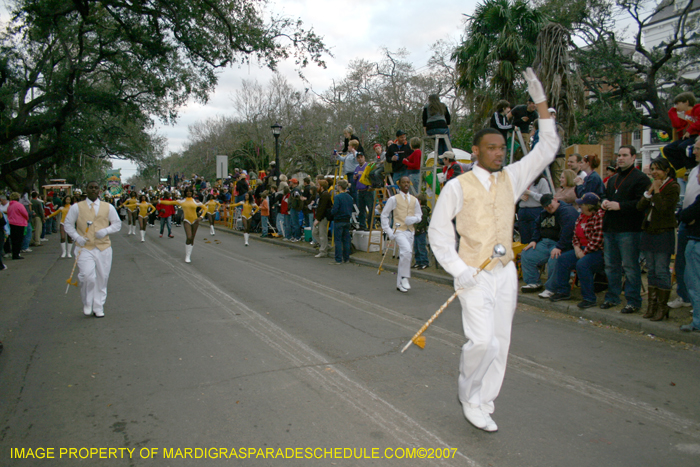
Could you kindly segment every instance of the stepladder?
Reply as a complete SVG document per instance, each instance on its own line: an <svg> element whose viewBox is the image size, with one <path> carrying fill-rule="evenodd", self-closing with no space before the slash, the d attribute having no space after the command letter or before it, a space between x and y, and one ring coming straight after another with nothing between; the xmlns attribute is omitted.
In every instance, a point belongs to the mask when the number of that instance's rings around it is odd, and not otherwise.
<svg viewBox="0 0 700 467"><path fill-rule="evenodd" d="M368 244L367 251L369 253L372 245L378 245L381 252L383 249L383 238L380 217L381 213L386 202L390 196L386 187L386 184L383 187L374 189L374 193L372 207L370 215ZM373 233L378 231L377 241L373 239L374 237Z"/></svg>
<svg viewBox="0 0 700 467"><path fill-rule="evenodd" d="M416 189L417 193L425 192L428 197L428 201L430 206L434 207L437 200L437 195L439 188L438 172L440 169L439 149L441 141L449 151L454 151L448 134L437 134L433 135L423 136L421 144L421 160L419 185ZM425 178L432 174L431 183L427 183ZM432 142L432 152L428 154L429 147Z"/></svg>

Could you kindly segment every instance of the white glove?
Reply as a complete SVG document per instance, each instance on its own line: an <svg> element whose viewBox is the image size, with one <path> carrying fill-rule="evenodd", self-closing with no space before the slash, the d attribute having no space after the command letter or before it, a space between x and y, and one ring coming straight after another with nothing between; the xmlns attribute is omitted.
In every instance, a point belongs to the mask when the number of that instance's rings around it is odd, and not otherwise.
<svg viewBox="0 0 700 467"><path fill-rule="evenodd" d="M80 236L76 239L75 238L75 242L78 246L82 247L85 245L88 240L86 237Z"/></svg>
<svg viewBox="0 0 700 467"><path fill-rule="evenodd" d="M473 275L476 273L476 269L467 265L467 270L460 275L461 276L456 277L454 281L455 289L467 289L472 287L476 285L476 277Z"/></svg>
<svg viewBox="0 0 700 467"><path fill-rule="evenodd" d="M393 241L395 238L395 237L394 233L390 232L385 232L386 235L389 241Z"/></svg>
<svg viewBox="0 0 700 467"><path fill-rule="evenodd" d="M413 225L419 222L418 217L414 216L409 216L405 218L406 225Z"/></svg>
<svg viewBox="0 0 700 467"><path fill-rule="evenodd" d="M107 234L106 229L102 229L95 232L95 237L96 239L100 239L104 238Z"/></svg>
<svg viewBox="0 0 700 467"><path fill-rule="evenodd" d="M529 66L523 74L523 75L528 84L528 91L534 103L538 104L546 101L546 95L544 91L543 87L541 83L532 69Z"/></svg>

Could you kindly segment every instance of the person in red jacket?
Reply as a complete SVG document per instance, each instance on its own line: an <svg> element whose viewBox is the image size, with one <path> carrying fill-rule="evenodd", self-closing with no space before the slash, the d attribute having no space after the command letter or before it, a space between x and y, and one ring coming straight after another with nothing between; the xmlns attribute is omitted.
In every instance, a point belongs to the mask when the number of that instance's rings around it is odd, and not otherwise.
<svg viewBox="0 0 700 467"><path fill-rule="evenodd" d="M700 133L700 104L696 104L696 98L692 92L683 92L675 97L674 102L674 106L669 110L668 114L674 129L678 132L679 139L663 147L661 150L662 156L669 161L675 170L678 177L681 177L686 171L692 169L697 163L693 157L688 157L688 148L693 146L697 137Z"/></svg>
<svg viewBox="0 0 700 467"><path fill-rule="evenodd" d="M156 206L157 213L160 219L160 237L162 237L164 230L164 226L167 225L169 238L175 238L172 234L171 227L171 218L175 213L175 206L163 204L159 202ZM171 200L171 196L169 192L165 192L163 198L164 199L169 201Z"/></svg>
<svg viewBox="0 0 700 467"><path fill-rule="evenodd" d="M421 138L417 137L412 137L409 143L412 151L410 156L400 161L407 167L407 174L411 182L411 193L417 196L420 182L420 171L422 155L422 151L419 149L421 145ZM393 181L398 184L397 180Z"/></svg>

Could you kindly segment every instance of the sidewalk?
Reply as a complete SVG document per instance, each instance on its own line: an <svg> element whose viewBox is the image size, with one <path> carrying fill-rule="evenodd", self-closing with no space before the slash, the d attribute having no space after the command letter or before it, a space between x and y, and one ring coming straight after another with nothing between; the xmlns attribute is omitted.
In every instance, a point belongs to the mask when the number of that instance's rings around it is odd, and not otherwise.
<svg viewBox="0 0 700 467"><path fill-rule="evenodd" d="M690 308L670 309L670 318L657 322L652 322L641 317L646 308L646 299L643 303L642 312L629 315L618 313L623 305L607 310L603 310L596 307L585 309L580 309L575 305L581 300L580 289L572 288L572 300L559 302L553 302L539 298L537 294L519 294L519 302L545 310L562 313L581 318L605 325L609 325L662 338L700 346L700 332L687 333L679 331L679 325L691 322ZM453 285L452 277L443 270L432 266L424 270L410 270L413 277L448 285ZM307 242L288 242L274 238L261 238L259 234L252 234L249 239L305 251L311 254L316 254L316 250ZM364 251L357 251L350 256L350 262L378 269L383 256L378 252L368 253ZM397 272L398 257L393 259L389 252L382 267L386 271ZM217 224L216 229L220 231L242 236L242 232L232 230ZM602 291L599 295L598 303L602 303ZM643 281L646 287L646 275L642 275Z"/></svg>

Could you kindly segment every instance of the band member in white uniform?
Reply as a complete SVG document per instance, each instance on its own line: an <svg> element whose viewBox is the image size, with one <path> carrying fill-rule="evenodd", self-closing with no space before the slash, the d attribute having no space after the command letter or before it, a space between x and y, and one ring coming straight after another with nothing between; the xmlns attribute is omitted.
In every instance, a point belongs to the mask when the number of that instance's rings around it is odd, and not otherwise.
<svg viewBox="0 0 700 467"><path fill-rule="evenodd" d="M493 129L484 129L475 134L472 152L478 162L472 170L449 181L442 190L431 219L429 237L433 253L444 269L453 276L455 289L462 289L459 298L462 308L463 329L468 342L462 347L458 392L464 414L468 421L478 428L491 432L499 429L491 417L494 410L494 402L500 391L505 372L513 317L517 303L518 282L512 247L513 225L515 204L525 190L554 159L559 143L554 121L550 117L543 87L529 67L524 76L528 84L528 91L536 104L539 115L540 140L534 149L519 162L503 167L506 150L506 143L501 133ZM476 269L493 254L494 245L501 243L506 249L506 255L494 261L475 277ZM459 252L455 246L456 239L453 218L460 237Z"/></svg>
<svg viewBox="0 0 700 467"><path fill-rule="evenodd" d="M79 270L78 279L80 283L83 312L86 316L104 317L104 306L107 295L107 284L111 268L112 252L109 235L118 232L121 227L121 221L114 206L98 199L100 187L96 181L90 181L86 187L87 199L71 206L64 223L64 230L74 241L80 249L75 254L79 256L77 262ZM92 223L88 229L88 222Z"/></svg>
<svg viewBox="0 0 700 467"><path fill-rule="evenodd" d="M399 181L400 192L388 199L381 215L381 222L382 228L390 240L395 240L399 248L399 261L397 275L397 290L406 293L411 287L409 283L411 259L413 250L414 230L414 224L421 221L422 213L419 201L409 193L411 182L408 176L403 176ZM389 217L393 211L394 225L398 224L398 228L392 229Z"/></svg>

